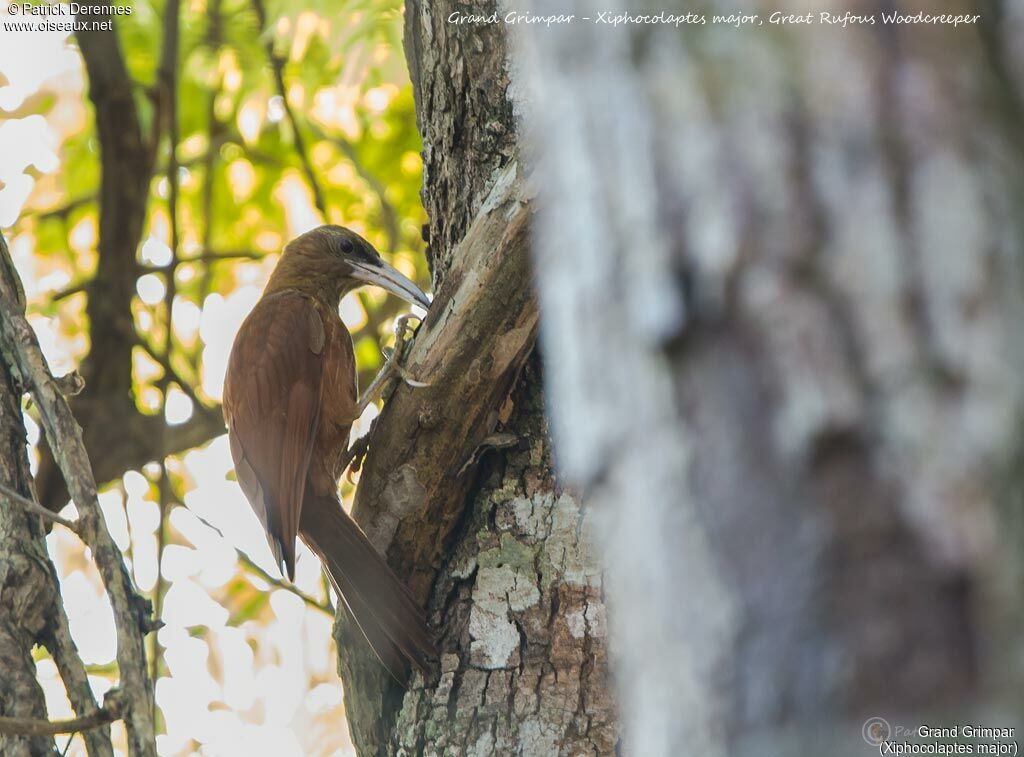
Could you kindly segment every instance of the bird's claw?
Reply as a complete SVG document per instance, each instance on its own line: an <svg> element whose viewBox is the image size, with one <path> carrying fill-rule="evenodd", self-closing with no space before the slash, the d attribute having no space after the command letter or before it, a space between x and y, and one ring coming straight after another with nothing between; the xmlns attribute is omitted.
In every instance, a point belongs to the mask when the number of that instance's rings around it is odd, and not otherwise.
<svg viewBox="0 0 1024 757"><path fill-rule="evenodd" d="M396 366L397 371L402 379L406 384L415 388L422 388L431 386L430 382L425 382L418 380L406 369L402 365Z"/></svg>
<svg viewBox="0 0 1024 757"><path fill-rule="evenodd" d="M397 375L407 384L413 387L420 388L430 386L429 382L424 382L416 378L401 362L411 342L408 336L410 329L408 323L411 318L420 318L411 312L397 317L394 328L395 344L394 350L382 350L385 360L384 370Z"/></svg>
<svg viewBox="0 0 1024 757"><path fill-rule="evenodd" d="M349 448L346 453L347 460L345 464L346 471L346 478L350 484L354 484L353 475L359 471L368 451L369 441L376 422L376 417L365 434L357 439Z"/></svg>
<svg viewBox="0 0 1024 757"><path fill-rule="evenodd" d="M355 417L359 417L368 405L379 397L388 397L393 386L392 382L396 376L409 385L415 387L424 387L430 385L418 379L401 364L410 341L407 337L409 329L408 321L412 318L419 318L412 313L408 313L396 318L394 330L396 342L393 350L382 350L385 361L381 369L357 404Z"/></svg>
<svg viewBox="0 0 1024 757"><path fill-rule="evenodd" d="M396 350L385 349L381 351L385 359L385 368L389 373L396 374L408 385L419 388L430 386L430 384L419 380L404 366L400 363L400 358L396 357ZM403 352L405 346L403 343Z"/></svg>

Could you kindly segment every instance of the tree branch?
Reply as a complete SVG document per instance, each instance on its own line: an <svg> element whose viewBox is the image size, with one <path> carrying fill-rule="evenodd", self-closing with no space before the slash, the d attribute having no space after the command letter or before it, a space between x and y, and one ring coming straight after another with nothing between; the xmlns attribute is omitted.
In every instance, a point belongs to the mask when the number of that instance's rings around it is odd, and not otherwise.
<svg viewBox="0 0 1024 757"><path fill-rule="evenodd" d="M92 715L98 708L88 678L88 674L71 637L68 619L61 599L59 579L52 561L47 556L43 529L37 519L24 517L24 507L0 507L0 550L7 577L4 581L7 612L0 612L0 647L0 657L4 658L0 698L6 700L3 715L33 719L45 716L45 705L28 649L34 644L42 644L51 654L75 713L80 716ZM31 503L27 511L38 512L38 505L31 498L30 478L22 417L22 383L14 356L4 352L0 367L0 456L0 473L9 498L20 504ZM87 732L83 737L90 757L114 757L108 728L98 727ZM20 751L26 740L17 737L0 739L0 751ZM5 265L0 270L9 291L19 292L20 288L12 269ZM53 748L52 738L32 737L31 742L49 750ZM57 381L63 391L76 385L71 375ZM0 233L0 258L6 259L5 243ZM19 295L18 308L24 304Z"/></svg>
<svg viewBox="0 0 1024 757"><path fill-rule="evenodd" d="M63 605L56 602L50 635L43 643L50 653L57 668L75 712L82 716L89 716L97 713L101 710L95 700L88 678L90 672L80 657L71 634L68 618ZM109 729L97 726L89 729L83 733L89 757L113 757L113 749ZM58 583L57 575L51 564L52 581ZM107 675L111 675L116 671L112 671Z"/></svg>
<svg viewBox="0 0 1024 757"><path fill-rule="evenodd" d="M105 482L115 480L127 470L135 470L157 459L161 451L158 441L162 426L166 425L164 418L158 415L145 415L137 411L133 403L129 411L107 417L119 417L119 424L115 427L103 422L89 437L97 450L92 459L95 480ZM166 436L167 454L174 455L197 447L226 432L220 405L209 405L194 403L193 415L187 422L168 427ZM37 495L40 503L50 509L61 510L68 500L68 491L60 473L54 470L55 475L48 476L45 487L39 484L41 476L37 478Z"/></svg>
<svg viewBox="0 0 1024 757"><path fill-rule="evenodd" d="M0 493L19 505L29 512L61 525L78 534L78 525L74 522L66 519L28 498L21 495L17 492L4 484L0 482Z"/></svg>
<svg viewBox="0 0 1024 757"><path fill-rule="evenodd" d="M288 100L287 89L284 79L284 72L285 59L275 53L273 37L268 37L265 47L274 78L277 93L281 97L286 116L292 129L295 149L314 197L315 204L323 219L327 219L326 206L322 190L316 176L295 114ZM252 0L252 5L257 16L261 35L267 31L266 11L262 0Z"/></svg>
<svg viewBox="0 0 1024 757"><path fill-rule="evenodd" d="M69 734L77 733L106 725L118 719L104 710L99 710L95 713L65 721L48 721L0 716L0 734L23 736L51 736L59 734Z"/></svg>
<svg viewBox="0 0 1024 757"><path fill-rule="evenodd" d="M355 497L353 515L378 547L388 550L389 562L422 600L426 598L447 537L459 519L476 466L471 463L475 450L497 426L497 409L504 402L535 342L538 318L529 257L530 192L514 162L498 173L492 190L453 257L453 263L405 360L408 370L431 386L416 389L400 383L378 417Z"/></svg>
<svg viewBox="0 0 1024 757"><path fill-rule="evenodd" d="M397 248L400 241L400 224L397 211L386 195L386 186L365 165L360 158L354 145L347 139L339 134L327 134L314 124L309 124L310 129L318 138L327 140L334 143L342 154L346 157L356 172L366 183L371 190L376 194L381 205L381 220L388 238L388 252L393 253Z"/></svg>
<svg viewBox="0 0 1024 757"><path fill-rule="evenodd" d="M255 574L262 580L273 586L287 591L298 597L307 605L324 613L333 618L337 610L330 601L322 602L304 592L292 583L273 576L256 563L245 551L232 545L239 560L248 571ZM195 512L190 510L196 519L220 536L227 544L231 543L219 528Z"/></svg>
<svg viewBox="0 0 1024 757"><path fill-rule="evenodd" d="M79 208L95 202L98 197L94 194L90 194L69 201L59 206L44 210L28 210L21 215L24 217L30 217L34 216L40 221L52 219L67 219L70 214Z"/></svg>
<svg viewBox="0 0 1024 757"><path fill-rule="evenodd" d="M198 397L190 382L185 381L170 363L170 357L152 346L141 334L137 334L137 344L165 371L160 384L171 382L176 383L196 407L201 408L205 406Z"/></svg>
<svg viewBox="0 0 1024 757"><path fill-rule="evenodd" d="M59 586L52 578L52 564L47 558L43 524L17 504L9 504L0 496L0 569L2 588L0 598L0 714L11 717L46 718L45 699L31 654L32 647L41 642L52 617L54 607L59 605ZM22 401L24 381L12 358L0 343L0 480L17 491L20 496L28 496L31 490L30 473L23 419ZM44 754L54 750L53 739L42 737L5 737L0 734L0 754ZM17 283L5 267L0 266L0 283L22 303ZM0 253L7 248L0 232Z"/></svg>
<svg viewBox="0 0 1024 757"><path fill-rule="evenodd" d="M104 699L103 707L90 714L72 719L60 721L53 721L0 716L0 734L23 736L53 736L59 734L74 734L102 727L122 718L125 703L123 692L118 689L111 689Z"/></svg>
<svg viewBox="0 0 1024 757"><path fill-rule="evenodd" d="M78 31L77 37L89 80L89 95L94 107L97 135L100 145L101 173L98 259L95 277L89 286L87 308L90 324L91 349L81 369L90 393L103 391L113 383L128 398L131 390L131 345L125 343L121 333L132 320L131 301L135 293L135 271L136 251L143 231L151 172L151 163L143 140L138 113L133 96L134 86L126 68L116 33L90 30ZM83 20L107 20L109 16L83 16Z"/></svg>
<svg viewBox="0 0 1024 757"><path fill-rule="evenodd" d="M179 241L178 212L179 185L177 151L180 134L178 118L178 87L177 72L179 52L180 0L167 0L164 8L163 31L163 48L158 75L158 85L161 106L159 113L165 118L168 147L166 178L169 187L167 205L170 229L169 248L171 252L170 270L165 277L165 291L163 300L165 324L163 346L157 358L164 370L158 383L161 393L160 417L165 421L160 427L158 464L159 468L159 520L157 532L157 566L161 565L167 542L167 516L174 503L166 465L167 453L167 431L166 417L167 398L172 380L184 389L184 382L175 379L171 361L174 343L173 332L173 312L176 287L175 271L178 263L180 246ZM161 622L166 585L162 572L158 570L153 593L155 621ZM159 676L163 649L157 638L153 636L150 673L154 686Z"/></svg>
<svg viewBox="0 0 1024 757"><path fill-rule="evenodd" d="M207 250L191 257L179 258L171 264L165 265L151 265L143 263L137 263L135 267L136 276L148 273L171 273L183 264L194 263L209 264L237 260L261 260L265 258L266 254L253 250ZM50 295L50 300L55 302L88 290L93 279L89 279L72 284Z"/></svg>
<svg viewBox="0 0 1024 757"><path fill-rule="evenodd" d="M211 250L207 249L191 257L181 257L166 266L153 266L142 264L138 268L143 272L168 272L181 265L191 263L213 263L243 259L244 260L261 260L267 256L263 253L253 250Z"/></svg>
<svg viewBox="0 0 1024 757"><path fill-rule="evenodd" d="M212 244L214 224L214 195L215 191L214 170L218 160L219 148L215 146L221 139L226 127L217 117L216 105L223 86L223 75L218 73L216 81L208 93L206 106L207 148L202 156L203 178L200 201L202 230L201 245L204 250L208 250ZM207 28L204 41L214 59L219 55L223 36L223 20L221 10L221 0L212 0L207 5ZM204 298L210 293L213 282L213 267L208 265L204 269L199 289L200 297Z"/></svg>
<svg viewBox="0 0 1024 757"><path fill-rule="evenodd" d="M85 391L71 402L74 414L83 427L86 449L93 454L97 469L119 467L103 460L108 450L118 446L108 441L109 418L128 419L139 415L133 400L132 367L132 303L137 280L136 254L144 225L151 174L150 158L143 140L138 112L134 99L135 86L128 73L116 33L92 29L92 21L113 21L97 7L83 6L80 20L87 22L75 35L85 64L100 150L99 235L96 274L85 287L90 349L79 370L86 383ZM46 444L40 444L41 457L36 480L36 496L42 505L59 510L67 500L66 486Z"/></svg>
<svg viewBox="0 0 1024 757"><path fill-rule="evenodd" d="M125 717L130 754L148 757L156 755L153 719L153 692L146 671L144 633L152 629L147 603L137 595L131 584L120 552L109 533L98 500L90 463L83 444L81 431L72 414L68 403L50 372L35 335L24 316L24 305L13 282L18 279L5 244L0 244L0 346L5 358L15 366L20 376L23 387L30 391L39 410L46 437L69 487L79 513L77 532L91 550L111 601L118 641L117 657L122 687L127 696Z"/></svg>
<svg viewBox="0 0 1024 757"><path fill-rule="evenodd" d="M404 363L411 373L431 386L416 388L400 383L378 416L358 485L351 514L422 603L426 604L476 478L475 451L497 427L499 413L534 346L538 321L529 250L532 192L512 162L492 175L492 187L458 246L451 252L449 268ZM347 615L340 612L335 629L341 674L346 685L360 693L347 705L356 743L371 749L373 724L387 721L397 704L392 684L361 642Z"/></svg>

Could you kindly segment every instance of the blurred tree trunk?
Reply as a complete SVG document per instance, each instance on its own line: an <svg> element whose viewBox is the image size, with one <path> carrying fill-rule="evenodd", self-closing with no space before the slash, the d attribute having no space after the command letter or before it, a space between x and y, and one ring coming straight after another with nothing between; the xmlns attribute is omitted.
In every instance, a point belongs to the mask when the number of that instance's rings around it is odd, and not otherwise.
<svg viewBox="0 0 1024 757"><path fill-rule="evenodd" d="M956 723L1020 727L1022 707L1021 479L1024 325L1024 138L1020 7L981 3L979 25L882 25L888 2L857 4L856 13L876 15L876 25L738 28L711 24L711 14L736 11L735 3L711 2L703 27L575 24L519 34L536 99L530 115L542 189L536 249L549 403L560 470L589 496L608 561L608 603L627 754L865 755L861 727L867 717L884 717L893 729ZM540 13L657 12L664 3L535 0ZM825 2L821 10L844 13L848 7ZM976 11L957 2L943 13Z"/></svg>
<svg viewBox="0 0 1024 757"><path fill-rule="evenodd" d="M429 594L430 623L441 632L441 680L424 683L417 677L407 693L379 683L379 665L353 654L352 634L340 623L340 671L346 684L346 705L354 741L361 754L613 754L618 738L617 721L609 691L602 580L598 557L589 547L589 518L576 495L560 488L554 480L545 420L539 360L528 359L510 396L489 411L497 436L469 458L481 460L463 495L460 472L453 475L453 489L440 491L440 499L458 499L450 526L440 530L437 564L411 565L401 536L394 538L389 555L421 594ZM447 1L411 0L406 5L406 45L424 148L424 204L429 213L428 242L436 293L449 277L469 281L480 271L466 270L459 245L476 219L487 213L484 200L495 186L512 174L518 153L506 61L505 29L502 25L472 26L446 23L447 16L462 6ZM485 293L501 308L532 288L526 251L510 290ZM357 499L354 515L374 539L380 519ZM472 337L483 347L478 362L497 362L489 333ZM430 399L422 399L414 425L429 426ZM487 258L505 253L500 245L484 255L481 267L495 264ZM433 312L466 304L436 300ZM457 472L463 460L439 461ZM435 424L443 434L454 416ZM406 540L432 540L414 531ZM469 323L468 329L487 330L487 324ZM393 402L381 418L399 412ZM492 3L473 10L492 14ZM371 486L363 472L361 494Z"/></svg>

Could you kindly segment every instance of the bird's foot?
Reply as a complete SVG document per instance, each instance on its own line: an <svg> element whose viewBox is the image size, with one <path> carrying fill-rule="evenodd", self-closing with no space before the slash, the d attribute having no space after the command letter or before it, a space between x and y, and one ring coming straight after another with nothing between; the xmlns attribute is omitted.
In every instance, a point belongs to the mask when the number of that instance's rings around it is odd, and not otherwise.
<svg viewBox="0 0 1024 757"><path fill-rule="evenodd" d="M355 484L351 477L360 470L368 450L370 440L376 425L377 419L376 416L370 423L366 433L350 443L342 459L341 471L346 477L349 483Z"/></svg>
<svg viewBox="0 0 1024 757"><path fill-rule="evenodd" d="M413 314L409 313L396 318L394 332L396 341L393 349L382 351L385 358L385 363L357 403L356 417L360 417L367 406L379 397L384 396L395 379L400 379L407 384L414 387L424 387L430 385L417 379L401 362L411 339L408 335L411 329L408 323L411 318L418 318Z"/></svg>
<svg viewBox="0 0 1024 757"><path fill-rule="evenodd" d="M384 370L391 371L391 377L397 375L407 384L414 387L427 387L429 383L418 380L401 362L408 347L411 343L409 320L418 317L411 313L407 313L397 318L394 325L395 347L391 350L384 350L385 362Z"/></svg>

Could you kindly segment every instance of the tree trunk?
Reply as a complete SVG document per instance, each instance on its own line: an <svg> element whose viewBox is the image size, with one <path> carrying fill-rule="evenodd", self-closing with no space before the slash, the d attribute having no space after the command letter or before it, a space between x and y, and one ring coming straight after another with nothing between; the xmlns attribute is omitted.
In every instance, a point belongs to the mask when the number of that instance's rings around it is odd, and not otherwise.
<svg viewBox="0 0 1024 757"><path fill-rule="evenodd" d="M45 646L52 656L77 715L94 716L98 709L82 662L71 636L55 568L47 553L43 521L0 492L0 671L0 715L23 722L46 721L47 714L43 692L38 682L32 652L37 645ZM32 493L26 433L22 417L21 400L31 380L14 366L20 365L12 345L9 351L0 344L0 483L28 499ZM45 755L55 753L53 736L21 736L0 734L0 755ZM23 293L4 238L0 232L0 307L7 293L14 293L14 307L24 308ZM113 754L108 725L88 729L84 736L90 756L104 757Z"/></svg>
<svg viewBox="0 0 1024 757"><path fill-rule="evenodd" d="M513 345L530 345L536 317L521 208L529 202L520 173L506 52L506 30L502 25L462 26L446 22L456 3L409 0L406 9L406 44L424 147L424 204L429 213L428 242L437 296L414 351L426 338L433 345L422 364L410 356L414 374L430 359L448 365L463 358L433 336L448 312L465 318L457 330L473 344L465 373L478 376L467 383L407 391L407 404L397 391L380 418L352 512L428 605L432 627L438 629L442 653L439 680L416 679L406 693L380 679L378 665L358 652L358 640L342 619L338 626L340 661L353 740L361 754L613 754L618 740L617 718L609 691L602 576L596 553L589 546L590 519L575 494L558 486L553 476L539 361ZM424 445L437 449L423 428L445 435L464 425L461 413L484 415L487 434L443 461L422 459ZM506 372L491 365L514 364L512 380L502 393L486 392L483 407L471 392ZM395 506L396 469L416 485L402 484L408 504ZM533 314L495 329L500 314L522 308ZM490 224L493 244L475 242L483 225ZM425 468L428 462L445 471L440 486ZM381 476L373 476L374 462L394 457ZM402 439L402 456L381 448ZM500 278L488 272L499 265L508 270ZM404 430L419 437L410 447Z"/></svg>
<svg viewBox="0 0 1024 757"><path fill-rule="evenodd" d="M3 754L32 755L54 752L52 734L82 730L89 754L98 757L113 755L108 722L121 718L125 723L129 754L147 757L156 753L153 725L153 693L146 665L143 637L154 629L149 602L136 595L120 552L106 527L81 433L63 393L81 382L77 375L54 379L26 317L24 291L4 239L0 233L0 477L6 489L0 493L0 654L5 673L0 684L0 744ZM46 551L44 526L37 512L75 531L91 552L111 602L117 634L118 686L107 692L102 709L96 703L85 668L71 635L55 569ZM32 394L44 431L73 497L79 515L73 522L51 514L32 498L24 425L21 418L21 399L26 391ZM77 717L72 724L49 724L31 653L35 645L44 645L51 655Z"/></svg>
<svg viewBox="0 0 1024 757"><path fill-rule="evenodd" d="M854 11L877 19L864 25L802 27L713 25L710 16L739 9L714 1L702 26L572 24L519 36L537 101L531 112L543 196L536 246L550 407L559 462L569 481L589 492L608 565L610 629L615 641L627 752L640 755L863 755L862 724L870 715L887 719L892 737L925 723L1021 727L1020 479L1024 292L1022 274L1024 171L1020 41L1022 16L999 3L981 3L978 25L886 25L887 3L867 3ZM534 11L597 17L608 2L534 0ZM612 14L651 12L641 1L612 3ZM887 724L878 721L863 734L875 747ZM822 10L843 14L847 7L826 2Z"/></svg>
<svg viewBox="0 0 1024 757"><path fill-rule="evenodd" d="M56 588L50 579L43 529L38 517L33 517L14 504L5 501L0 508L0 668L4 671L0 679L0 716L46 720L46 709L42 689L36 679L36 670L31 654L33 647L41 640L48 625L48 614L56 598ZM21 394L5 361L0 361L0 482L26 496L30 495L27 444L21 413ZM0 754L16 756L53 754L54 745L52 737L6 737L0 734Z"/></svg>

